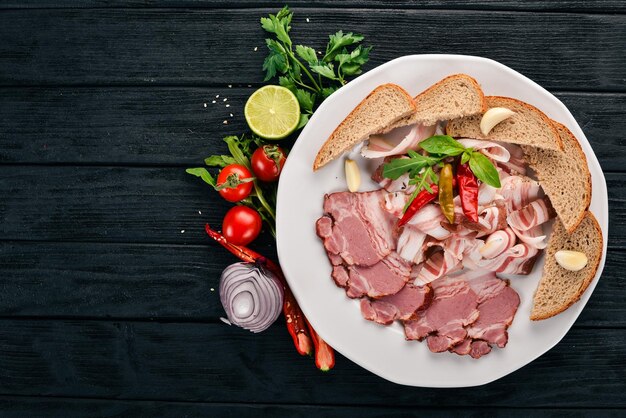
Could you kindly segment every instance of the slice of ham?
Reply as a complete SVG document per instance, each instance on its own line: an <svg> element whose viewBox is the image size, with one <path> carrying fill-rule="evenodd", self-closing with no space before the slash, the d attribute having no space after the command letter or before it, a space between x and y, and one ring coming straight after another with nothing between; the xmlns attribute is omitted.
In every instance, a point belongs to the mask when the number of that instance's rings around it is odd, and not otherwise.
<svg viewBox="0 0 626 418"><path fill-rule="evenodd" d="M358 298L366 296L373 298L380 298L398 293L405 285L408 281L411 273L411 265L404 260L395 252L391 252L388 256L372 266L368 266L352 265L348 267L348 274L349 276L346 289L346 294L351 298Z"/></svg>
<svg viewBox="0 0 626 418"><path fill-rule="evenodd" d="M477 359L485 355L490 353L492 349L490 345L485 341L479 340L475 340L471 338L466 338L460 343L453 347L450 351L460 355L470 355L472 358Z"/></svg>
<svg viewBox="0 0 626 418"><path fill-rule="evenodd" d="M415 318L417 312L428 307L432 299L432 289L428 286L418 287L408 283L396 294L373 300L368 298L361 299L360 306L362 314L365 319L385 325L391 324L394 320L409 320Z"/></svg>
<svg viewBox="0 0 626 418"><path fill-rule="evenodd" d="M434 135L437 125L429 126L418 124L403 127L397 128L383 135L372 135L361 150L361 155L366 158L380 158L389 156L405 154L409 150L417 150L419 142L429 137Z"/></svg>
<svg viewBox="0 0 626 418"><path fill-rule="evenodd" d="M325 249L332 254L340 255L346 264L351 265L371 266L377 263L395 249L394 226L396 221L393 216L383 209L384 198L386 193L382 191L359 193L341 192L325 195L324 206L325 215L316 222L316 231L319 237L324 240Z"/></svg>
<svg viewBox="0 0 626 418"><path fill-rule="evenodd" d="M417 319L404 322L405 337L409 340L422 340L426 338L429 349L434 352L442 352L448 350L465 339L467 332L465 327L475 322L479 314L477 308L477 295L470 287L466 281L450 277L446 277L432 282L434 294L430 307L425 311L419 314Z"/></svg>
<svg viewBox="0 0 626 418"><path fill-rule="evenodd" d="M510 213L507 217L508 224L513 228L519 231L526 231L538 225L540 225L555 217L556 213L551 204L548 197L546 196L534 201L520 209Z"/></svg>
<svg viewBox="0 0 626 418"><path fill-rule="evenodd" d="M467 328L468 337L478 340L482 340L492 345L496 345L501 348L505 347L508 341L508 334L507 329L511 324L520 303L520 298L516 291L509 286L504 286L500 292L488 298L479 304L478 307L480 314L477 320Z"/></svg>

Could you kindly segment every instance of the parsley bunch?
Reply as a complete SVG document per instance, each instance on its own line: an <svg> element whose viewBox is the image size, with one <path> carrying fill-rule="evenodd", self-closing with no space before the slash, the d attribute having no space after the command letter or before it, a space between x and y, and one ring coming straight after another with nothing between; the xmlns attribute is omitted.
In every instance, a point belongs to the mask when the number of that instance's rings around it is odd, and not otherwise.
<svg viewBox="0 0 626 418"><path fill-rule="evenodd" d="M261 25L265 31L274 34L274 38L267 38L266 42L269 52L263 63L263 68L266 72L265 82L279 74L279 85L289 89L297 96L302 112L298 128L305 126L316 107L339 88L347 83L346 77L357 75L362 72L362 67L368 60L371 47L364 47L360 44L364 37L350 32L344 34L341 30L330 36L324 55L318 54L312 47L300 45L294 45L289 35L293 14L286 5L275 15L271 14L267 17L261 18Z"/></svg>

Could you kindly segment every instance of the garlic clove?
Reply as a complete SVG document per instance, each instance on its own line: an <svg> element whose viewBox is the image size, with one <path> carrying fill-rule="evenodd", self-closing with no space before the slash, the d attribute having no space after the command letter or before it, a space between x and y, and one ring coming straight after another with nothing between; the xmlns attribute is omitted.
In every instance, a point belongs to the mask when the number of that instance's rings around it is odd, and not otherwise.
<svg viewBox="0 0 626 418"><path fill-rule="evenodd" d="M358 191L361 183L361 179L360 170L357 164L354 160L347 159L345 162L345 172L347 185L350 192L354 192Z"/></svg>
<svg viewBox="0 0 626 418"><path fill-rule="evenodd" d="M507 108L499 107L488 109L483 116L480 123L480 130L483 135L488 135L489 133L496 125L515 114L516 113Z"/></svg>
<svg viewBox="0 0 626 418"><path fill-rule="evenodd" d="M578 271L582 269L586 266L588 262L588 258L584 253L576 251L565 250L561 250L555 253L555 258L558 264L565 269L572 271Z"/></svg>

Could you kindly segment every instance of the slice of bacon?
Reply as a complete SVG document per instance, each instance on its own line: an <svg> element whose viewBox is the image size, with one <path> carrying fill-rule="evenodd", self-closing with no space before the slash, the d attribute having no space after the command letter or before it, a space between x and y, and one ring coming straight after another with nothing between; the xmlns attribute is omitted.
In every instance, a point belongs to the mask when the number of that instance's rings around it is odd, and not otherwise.
<svg viewBox="0 0 626 418"><path fill-rule="evenodd" d="M502 273L525 275L529 274L532 270L538 254L538 249L524 243L520 243L508 249L499 255L491 259L473 259L466 256L463 260L463 266L468 269L473 270L485 270Z"/></svg>
<svg viewBox="0 0 626 418"><path fill-rule="evenodd" d="M498 192L506 202L508 211L510 212L518 210L526 206L531 202L537 200L541 195L541 189L539 183L529 178L515 175L501 178L501 188Z"/></svg>
<svg viewBox="0 0 626 418"><path fill-rule="evenodd" d="M366 158L380 158L389 156L406 154L408 150L417 150L419 142L433 135L434 135L437 125L429 126L418 124L408 126L397 128L385 134L374 135L370 136L368 141L361 150L361 155Z"/></svg>
<svg viewBox="0 0 626 418"><path fill-rule="evenodd" d="M501 162L508 162L511 156L509 151L502 144L489 141L473 139L464 138L458 140L464 147L468 148L472 148L476 151L479 151L490 159L494 161Z"/></svg>
<svg viewBox="0 0 626 418"><path fill-rule="evenodd" d="M508 224L513 228L519 231L526 231L538 225L540 225L555 217L556 213L551 204L548 197L544 196L543 198L538 199L523 207L523 208L510 213L507 217Z"/></svg>
<svg viewBox="0 0 626 418"><path fill-rule="evenodd" d="M414 284L421 286L428 284L446 275L462 268L462 262L449 252L441 251L436 251L424 262L423 266L414 281Z"/></svg>

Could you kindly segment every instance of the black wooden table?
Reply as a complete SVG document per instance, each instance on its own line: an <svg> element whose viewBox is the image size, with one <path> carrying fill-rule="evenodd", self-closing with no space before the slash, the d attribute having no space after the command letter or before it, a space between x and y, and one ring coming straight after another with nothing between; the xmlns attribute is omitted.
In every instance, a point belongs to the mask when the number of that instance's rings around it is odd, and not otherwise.
<svg viewBox="0 0 626 418"><path fill-rule="evenodd" d="M310 360L297 356L281 321L259 336L220 323L223 313L216 290L221 270L236 259L206 239L201 228L206 221L218 226L229 205L183 171L214 151L226 151L221 137L246 131L241 109L248 95L263 82L261 67L265 52L259 18L282 6L269 1L171 0L4 0L0 5L0 416L313 416L347 415L365 417L407 416L412 414L524 416L535 413L563 416L594 413L617 416L626 414L626 199L626 2L618 0L586 1L381 1L290 1L295 12L293 36L297 41L322 47L328 34L340 29L361 32L374 47L368 69L398 56L416 53L458 53L491 57L525 74L551 91L570 108L588 137L606 174L610 204L609 252L604 273L589 304L565 339L540 359L495 383L476 388L440 390L402 387L383 380L338 355L335 370L323 375ZM275 257L272 241L265 233L253 247Z"/></svg>

